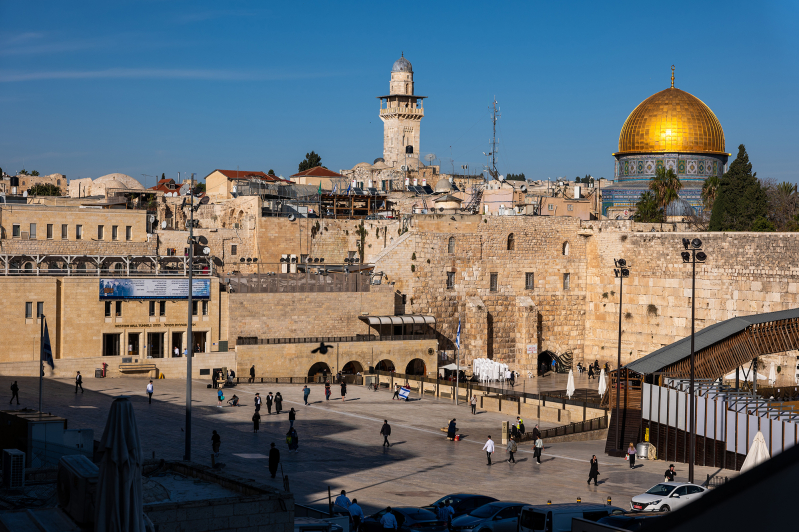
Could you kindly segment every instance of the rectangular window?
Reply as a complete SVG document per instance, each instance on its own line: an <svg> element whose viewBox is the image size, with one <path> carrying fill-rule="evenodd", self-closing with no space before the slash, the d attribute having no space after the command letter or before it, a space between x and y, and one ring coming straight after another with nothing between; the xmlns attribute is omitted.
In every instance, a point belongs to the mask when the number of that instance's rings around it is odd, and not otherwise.
<svg viewBox="0 0 799 532"><path fill-rule="evenodd" d="M154 301L150 301L149 304L149 315L150 317L154 317L155 315L155 306L156 302Z"/></svg>
<svg viewBox="0 0 799 532"><path fill-rule="evenodd" d="M118 226L114 225L113 227L112 225L112 240L116 241L117 239L118 241Z"/></svg>
<svg viewBox="0 0 799 532"><path fill-rule="evenodd" d="M573 211L573 206L574 205L571 204L567 205L567 211Z"/></svg>
<svg viewBox="0 0 799 532"><path fill-rule="evenodd" d="M193 300L192 303L192 314L193 316L197 316L198 312L198 302L197 300Z"/></svg>
<svg viewBox="0 0 799 532"><path fill-rule="evenodd" d="M37 318L41 318L43 314L43 302L37 302Z"/></svg>
<svg viewBox="0 0 799 532"><path fill-rule="evenodd" d="M103 240L104 238L104 226L102 225L98 225L97 232L97 236L98 240Z"/></svg>
<svg viewBox="0 0 799 532"><path fill-rule="evenodd" d="M453 289L454 287L455 273L453 272L447 272L447 278L446 285L447 289Z"/></svg>
<svg viewBox="0 0 799 532"><path fill-rule="evenodd" d="M76 240L81 240L82 238L83 232L82 228L83 229L82 225L76 225L76 230L75 234L76 236Z"/></svg>
<svg viewBox="0 0 799 532"><path fill-rule="evenodd" d="M118 318L122 316L122 301L116 301L115 304L115 314Z"/></svg>
<svg viewBox="0 0 799 532"><path fill-rule="evenodd" d="M126 240L128 241L132 240L132 226L126 226Z"/></svg>
<svg viewBox="0 0 799 532"><path fill-rule="evenodd" d="M37 233L37 224L35 223L31 223L30 226L30 239L36 239Z"/></svg>
<svg viewBox="0 0 799 532"><path fill-rule="evenodd" d="M68 239L68 225L66 224L62 224L61 227L61 236L62 240L64 240Z"/></svg>
<svg viewBox="0 0 799 532"><path fill-rule="evenodd" d="M28 319L32 318L33 303L31 302L26 302L25 305L25 317Z"/></svg>
<svg viewBox="0 0 799 532"><path fill-rule="evenodd" d="M564 273L563 276L563 289L565 290L569 290L570 288L570 273Z"/></svg>
<svg viewBox="0 0 799 532"><path fill-rule="evenodd" d="M491 273L490 276L490 291L495 292L498 290L498 274L496 273Z"/></svg>
<svg viewBox="0 0 799 532"><path fill-rule="evenodd" d="M47 239L53 239L53 224L47 224L46 228L47 232Z"/></svg>
<svg viewBox="0 0 799 532"><path fill-rule="evenodd" d="M237 254L237 245L231 245L231 255L234 256Z"/></svg>
<svg viewBox="0 0 799 532"><path fill-rule="evenodd" d="M555 209L555 205L553 204L548 204L548 210L550 211L554 211Z"/></svg>
<svg viewBox="0 0 799 532"><path fill-rule="evenodd" d="M160 301L159 304L159 316L164 317L166 313L166 301Z"/></svg>
<svg viewBox="0 0 799 532"><path fill-rule="evenodd" d="M534 288L534 273L532 272L527 272L525 275L525 289L529 290L533 290Z"/></svg>
<svg viewBox="0 0 799 532"><path fill-rule="evenodd" d="M12 237L15 238L20 238L21 234L20 224L13 224L12 229Z"/></svg>
<svg viewBox="0 0 799 532"><path fill-rule="evenodd" d="M208 301L202 301L202 315L204 316L208 316Z"/></svg>
<svg viewBox="0 0 799 532"><path fill-rule="evenodd" d="M105 317L111 317L112 315L112 302L110 301L106 301L105 304Z"/></svg>

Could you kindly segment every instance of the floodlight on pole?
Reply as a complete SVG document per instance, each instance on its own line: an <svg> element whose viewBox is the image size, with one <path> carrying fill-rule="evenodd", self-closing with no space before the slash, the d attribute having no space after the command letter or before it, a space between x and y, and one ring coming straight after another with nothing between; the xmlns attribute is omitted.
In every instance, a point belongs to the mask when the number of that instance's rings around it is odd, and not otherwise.
<svg viewBox="0 0 799 532"><path fill-rule="evenodd" d="M616 267L613 271L616 278L620 279L619 302L619 317L618 340L617 360L616 391L616 409L615 418L616 422L615 441L616 450L621 451L620 428L621 423L620 414L620 389L621 367L621 347L622 325L623 282L624 277L629 277L630 273L626 260L622 259L614 259L614 263Z"/></svg>

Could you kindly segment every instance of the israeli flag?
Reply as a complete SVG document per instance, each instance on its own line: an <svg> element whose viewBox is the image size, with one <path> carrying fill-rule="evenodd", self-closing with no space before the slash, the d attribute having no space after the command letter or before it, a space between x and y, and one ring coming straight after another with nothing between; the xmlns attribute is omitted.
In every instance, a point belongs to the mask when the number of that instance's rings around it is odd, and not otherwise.
<svg viewBox="0 0 799 532"><path fill-rule="evenodd" d="M346 194L349 195L351 190L351 184L349 184L347 189Z"/></svg>
<svg viewBox="0 0 799 532"><path fill-rule="evenodd" d="M399 394L399 398L403 400L407 400L409 396L410 392L410 388L402 386L400 390L398 396Z"/></svg>
<svg viewBox="0 0 799 532"><path fill-rule="evenodd" d="M44 334L41 340L42 344L41 353L41 360L51 366L50 367L54 369L54 364L51 345L49 337L49 333L46 321L45 320L44 330Z"/></svg>
<svg viewBox="0 0 799 532"><path fill-rule="evenodd" d="M337 185L338 184L334 185L331 195L335 195L337 190Z"/></svg>
<svg viewBox="0 0 799 532"><path fill-rule="evenodd" d="M456 337L456 345L458 349L460 348L460 344L461 326L461 322L459 318L459 322Z"/></svg>

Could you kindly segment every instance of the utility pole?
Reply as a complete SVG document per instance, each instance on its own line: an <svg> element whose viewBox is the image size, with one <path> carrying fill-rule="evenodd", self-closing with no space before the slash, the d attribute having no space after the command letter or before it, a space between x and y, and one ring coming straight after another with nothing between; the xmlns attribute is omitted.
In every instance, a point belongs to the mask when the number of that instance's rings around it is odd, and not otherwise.
<svg viewBox="0 0 799 532"><path fill-rule="evenodd" d="M194 246L193 225L193 216L194 212L193 197L193 186L192 188L194 174L191 174L191 178L188 191L190 198L190 214L188 247L189 245L188 266L188 293L187 346L186 350L187 358L186 397L185 447L184 456L184 460L191 461L191 412L192 390L192 372L193 342L192 332L193 302L193 250Z"/></svg>
<svg viewBox="0 0 799 532"><path fill-rule="evenodd" d="M616 388L616 411L615 416L616 420L615 441L615 447L618 452L622 450L620 435L621 418L620 415L620 395L621 369L621 348L622 326L623 285L623 279L630 276L630 271L625 259L618 259L614 261L616 267L614 270L614 275L619 278L620 282L619 317L618 338Z"/></svg>

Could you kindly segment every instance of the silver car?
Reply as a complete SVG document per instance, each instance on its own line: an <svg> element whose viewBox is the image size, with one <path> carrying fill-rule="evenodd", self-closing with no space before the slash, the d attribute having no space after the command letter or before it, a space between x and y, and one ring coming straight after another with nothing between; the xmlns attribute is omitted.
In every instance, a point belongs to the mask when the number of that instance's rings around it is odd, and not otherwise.
<svg viewBox="0 0 799 532"><path fill-rule="evenodd" d="M706 488L689 483L675 482L665 482L655 485L646 492L632 498L630 505L631 511L668 511L675 510L684 506L697 499L708 491Z"/></svg>
<svg viewBox="0 0 799 532"><path fill-rule="evenodd" d="M521 509L526 504L514 502L497 502L485 504L471 511L452 520L451 527L452 532L516 532L518 527L518 520Z"/></svg>

